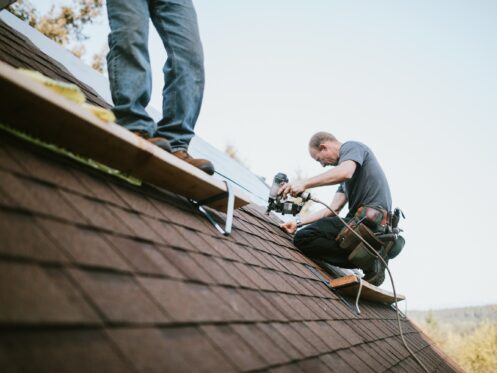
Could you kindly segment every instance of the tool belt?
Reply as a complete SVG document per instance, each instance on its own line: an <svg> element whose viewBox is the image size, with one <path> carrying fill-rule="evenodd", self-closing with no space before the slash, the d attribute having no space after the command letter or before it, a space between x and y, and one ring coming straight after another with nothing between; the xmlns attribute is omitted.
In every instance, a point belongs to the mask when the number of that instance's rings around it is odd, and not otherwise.
<svg viewBox="0 0 497 373"><path fill-rule="evenodd" d="M357 219L373 230L375 231L382 228L384 229L388 222L388 211L384 209L374 207L364 206L358 209L354 217L356 219Z"/></svg>
<svg viewBox="0 0 497 373"><path fill-rule="evenodd" d="M400 236L395 236L395 239L386 240L378 239L387 227L388 223L388 213L386 210L366 206L359 208L353 219L348 223L352 229L345 227L340 231L336 239L339 245L339 247L349 252L348 260L358 268L366 271L374 263L376 256L352 231L352 230L365 240L368 244L372 246L378 254L384 256L388 259L392 259L400 253L405 243L404 239ZM379 233L379 237L374 234Z"/></svg>

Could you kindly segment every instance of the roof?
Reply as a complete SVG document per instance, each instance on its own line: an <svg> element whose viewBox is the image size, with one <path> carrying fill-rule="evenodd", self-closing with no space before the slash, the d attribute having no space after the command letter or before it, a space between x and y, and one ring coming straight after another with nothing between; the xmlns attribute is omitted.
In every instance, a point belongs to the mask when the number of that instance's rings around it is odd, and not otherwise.
<svg viewBox="0 0 497 373"><path fill-rule="evenodd" d="M328 288L316 274L317 266L294 247L291 238L278 228L279 218L265 215L263 207L253 204L235 211L233 234L224 238L182 197L147 185L135 186L0 131L0 335L0 372L103 371L107 372L168 371L250 371L258 370L308 372L324 371L331 372L421 371L402 343L396 323L396 312L390 306L364 301L359 317L346 301ZM402 323L407 341L430 371L450 372L458 369L408 320L403 318ZM15 35L7 35L0 26L0 59L6 61L6 50ZM21 45L25 55L20 62L37 61L31 46ZM50 70L55 66L44 57L41 66ZM36 118L42 127L44 118Z"/></svg>
<svg viewBox="0 0 497 373"><path fill-rule="evenodd" d="M222 238L183 198L148 187L134 187L22 143L3 135L0 149L0 237L0 303L0 367L33 370L86 371L97 368L102 371L182 370L250 370L274 367L329 370L366 372L386 369L420 371L399 339L394 310L383 305L364 302L360 318L308 268L315 265L297 251L289 238L255 204L236 212L232 237ZM434 370L451 371L450 367L416 328L407 320L402 324L408 341L425 363Z"/></svg>

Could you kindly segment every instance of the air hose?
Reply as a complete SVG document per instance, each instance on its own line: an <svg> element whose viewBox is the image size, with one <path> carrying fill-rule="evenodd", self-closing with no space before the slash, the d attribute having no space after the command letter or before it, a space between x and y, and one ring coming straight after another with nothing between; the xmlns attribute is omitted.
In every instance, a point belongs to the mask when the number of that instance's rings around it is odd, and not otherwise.
<svg viewBox="0 0 497 373"><path fill-rule="evenodd" d="M397 300L397 295L394 282L393 277L387 263L381 255L362 237L342 218L329 206L323 202L315 198L311 197L310 200L311 200L326 207L330 211L355 235L361 240L372 254L382 262L386 269L388 273L392 287L394 295L397 320L399 330L402 341L407 350L417 363L421 366L424 371L428 373L430 372L427 368L422 362L415 354L409 346L404 336L401 323L400 317L400 313Z"/></svg>

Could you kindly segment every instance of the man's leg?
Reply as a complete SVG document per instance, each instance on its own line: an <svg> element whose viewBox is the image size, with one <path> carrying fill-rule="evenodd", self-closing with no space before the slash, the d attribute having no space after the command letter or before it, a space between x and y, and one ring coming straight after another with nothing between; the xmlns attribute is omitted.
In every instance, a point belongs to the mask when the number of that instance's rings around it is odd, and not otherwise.
<svg viewBox="0 0 497 373"><path fill-rule="evenodd" d="M147 137L153 136L156 130L156 125L145 109L150 100L151 92L151 70L148 51L149 5L147 0L120 1L116 0L107 0L107 10L111 32L109 36L109 52L107 56L108 70L113 102L115 106L113 110L116 116L118 123L130 130L143 132Z"/></svg>
<svg viewBox="0 0 497 373"><path fill-rule="evenodd" d="M196 13L191 0L158 0L153 2L150 10L152 20L162 40L167 52L168 57L163 69L165 82L163 93L163 118L158 124L157 135L167 138L170 142L173 152L182 150L186 151L190 142L194 135L194 128L199 114L203 96L204 86L204 76L203 53L199 32Z"/></svg>
<svg viewBox="0 0 497 373"><path fill-rule="evenodd" d="M337 217L328 217L320 219L316 222L305 227L300 230L295 234L294 241L295 246L301 250L306 256L319 258L339 267L346 268L355 268L347 259L349 252L340 248L336 240L336 238L344 225Z"/></svg>

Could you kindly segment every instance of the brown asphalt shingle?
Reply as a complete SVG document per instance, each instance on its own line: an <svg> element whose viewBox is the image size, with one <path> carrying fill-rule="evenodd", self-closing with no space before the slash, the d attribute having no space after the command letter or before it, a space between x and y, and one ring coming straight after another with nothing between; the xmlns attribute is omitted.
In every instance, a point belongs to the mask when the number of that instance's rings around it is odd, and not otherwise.
<svg viewBox="0 0 497 373"><path fill-rule="evenodd" d="M241 319L241 317L226 303L212 292L209 286L200 284L167 279L153 278L148 278L142 277L140 282L146 290L165 311L177 322L201 322L229 320L231 321Z"/></svg>
<svg viewBox="0 0 497 373"><path fill-rule="evenodd" d="M167 250L165 248L125 237L114 236L108 239L116 251L120 252L122 257L126 260L136 273L150 275L163 276L180 279L184 279L185 275L170 261L160 252L163 250Z"/></svg>
<svg viewBox="0 0 497 373"><path fill-rule="evenodd" d="M1 331L0 336L0 367L2 372L27 372L40 373L66 372L83 373L92 372L125 373L137 372L114 347L104 331L95 329L69 329L53 329L29 330L25 329Z"/></svg>
<svg viewBox="0 0 497 373"><path fill-rule="evenodd" d="M100 234L96 235L93 230L85 229L64 223L40 218L38 221L40 226L52 239L60 249L60 251L65 252L72 261L83 266L87 266L102 267L122 271L130 271L130 268L123 258L115 251L105 238L105 234Z"/></svg>
<svg viewBox="0 0 497 373"><path fill-rule="evenodd" d="M61 323L71 323L76 324L97 323L99 319L96 314L80 294L73 283L59 270L28 263L1 261L0 266L0 321L1 325Z"/></svg>
<svg viewBox="0 0 497 373"><path fill-rule="evenodd" d="M112 323L163 323L168 321L169 317L147 294L141 287L137 281L131 276L109 272L92 271L76 269L70 269L70 276L79 284L86 295L101 313L104 321Z"/></svg>
<svg viewBox="0 0 497 373"><path fill-rule="evenodd" d="M265 368L266 363L258 353L236 333L227 325L206 325L201 327L201 329L214 345L215 345L222 351L226 352L226 355L239 370L253 370Z"/></svg>
<svg viewBox="0 0 497 373"><path fill-rule="evenodd" d="M282 364L290 360L289 356L265 334L263 330L257 327L257 324L233 324L231 327L234 331L237 334L261 356L267 365L265 366L272 365Z"/></svg>
<svg viewBox="0 0 497 373"><path fill-rule="evenodd" d="M39 261L60 262L68 261L67 256L60 250L56 246L50 238L44 233L36 219L28 214L5 210L0 212L0 254L9 257L14 257L39 260ZM25 239L19 241L19 237L25 237Z"/></svg>
<svg viewBox="0 0 497 373"><path fill-rule="evenodd" d="M176 327L174 328L120 329L114 329L109 332L111 338L137 371L144 372L169 372L173 371L184 372L191 372L195 371L202 372L228 372L235 371L235 367L229 361L210 341L197 327Z"/></svg>

